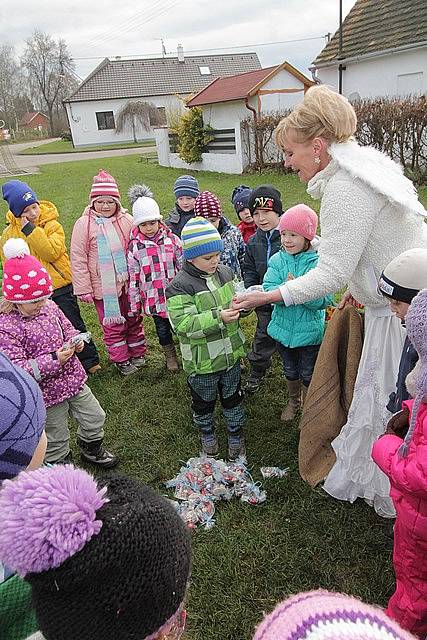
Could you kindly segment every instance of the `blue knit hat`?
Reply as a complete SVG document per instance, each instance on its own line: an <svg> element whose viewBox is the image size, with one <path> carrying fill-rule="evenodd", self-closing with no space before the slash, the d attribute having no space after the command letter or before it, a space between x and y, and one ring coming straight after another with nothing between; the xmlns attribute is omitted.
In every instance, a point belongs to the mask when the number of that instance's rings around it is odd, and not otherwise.
<svg viewBox="0 0 427 640"><path fill-rule="evenodd" d="M177 178L174 185L174 193L176 198L185 196L190 197L197 198L200 192L199 186L197 180L192 176L188 175L184 175Z"/></svg>
<svg viewBox="0 0 427 640"><path fill-rule="evenodd" d="M195 217L188 221L183 228L181 236L184 258L188 260L200 256L216 252L223 252L224 244L217 230L212 224L202 217Z"/></svg>
<svg viewBox="0 0 427 640"><path fill-rule="evenodd" d="M34 203L38 203L39 201L35 192L24 182L17 180L11 180L2 185L2 190L3 198L8 203L10 211L12 212L15 217L19 218L26 207Z"/></svg>
<svg viewBox="0 0 427 640"><path fill-rule="evenodd" d="M44 428L46 417L46 411L40 388L33 378L25 371L11 362L4 354L0 352L0 483L6 479L15 477L19 472L27 468L39 443Z"/></svg>
<svg viewBox="0 0 427 640"><path fill-rule="evenodd" d="M252 192L251 188L245 185L241 185L234 188L231 199L233 205L238 216L243 209L249 208L249 199Z"/></svg>

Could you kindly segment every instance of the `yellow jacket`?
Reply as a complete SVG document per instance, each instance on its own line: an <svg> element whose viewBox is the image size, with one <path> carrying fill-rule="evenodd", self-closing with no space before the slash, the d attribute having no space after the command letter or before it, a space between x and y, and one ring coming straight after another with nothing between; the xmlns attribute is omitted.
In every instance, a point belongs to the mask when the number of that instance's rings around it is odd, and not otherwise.
<svg viewBox="0 0 427 640"><path fill-rule="evenodd" d="M40 214L31 232L27 236L21 231L21 218L16 218L11 211L7 211L6 218L8 225L4 230L0 238L0 256L4 264L3 244L10 238L23 238L29 246L31 254L38 259L47 270L52 280L53 288L57 289L71 283L72 279L70 259L68 255L65 243L65 235L63 227L58 221L59 214L54 204L48 201L41 200L40 205Z"/></svg>

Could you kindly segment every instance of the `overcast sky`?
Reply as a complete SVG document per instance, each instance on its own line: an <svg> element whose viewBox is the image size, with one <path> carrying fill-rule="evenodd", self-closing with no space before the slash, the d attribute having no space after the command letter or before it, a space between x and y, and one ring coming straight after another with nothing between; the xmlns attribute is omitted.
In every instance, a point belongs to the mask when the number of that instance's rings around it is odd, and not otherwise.
<svg viewBox="0 0 427 640"><path fill-rule="evenodd" d="M256 51L263 67L287 61L306 73L310 64L325 44L325 34L337 31L339 16L339 0L98 0L94 2L90 0L0 0L0 44L13 44L18 54L22 54L26 39L36 29L64 39L75 62L77 74L83 79L104 57L124 56L161 55L161 37L168 53L176 52L177 44L182 43L185 52L197 54L221 52ZM354 4L355 0L343 0L344 17Z"/></svg>

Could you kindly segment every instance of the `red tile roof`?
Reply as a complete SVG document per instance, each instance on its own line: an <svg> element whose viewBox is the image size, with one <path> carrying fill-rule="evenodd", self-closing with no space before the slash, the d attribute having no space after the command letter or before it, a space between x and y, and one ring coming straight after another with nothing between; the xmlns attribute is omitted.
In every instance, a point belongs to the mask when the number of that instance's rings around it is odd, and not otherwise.
<svg viewBox="0 0 427 640"><path fill-rule="evenodd" d="M22 126L28 125L37 115L40 115L48 120L49 118L44 114L40 112L29 112L25 114L21 117L20 124Z"/></svg>
<svg viewBox="0 0 427 640"><path fill-rule="evenodd" d="M224 78L217 78L193 97L187 104L188 108L203 105L237 100L246 98L250 95L254 95L258 86L262 84L271 75L275 75L275 72L285 69L306 85L311 86L313 83L289 63L285 62L281 64Z"/></svg>

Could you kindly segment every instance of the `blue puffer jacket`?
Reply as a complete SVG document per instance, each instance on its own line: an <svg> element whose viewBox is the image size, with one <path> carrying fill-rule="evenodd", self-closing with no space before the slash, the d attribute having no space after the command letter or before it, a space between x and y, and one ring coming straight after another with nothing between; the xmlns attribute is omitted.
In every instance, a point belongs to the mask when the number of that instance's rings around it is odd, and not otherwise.
<svg viewBox="0 0 427 640"><path fill-rule="evenodd" d="M268 326L268 334L277 341L287 347L294 348L311 345L321 344L323 338L325 325L325 308L333 303L333 298L330 294L325 297L302 304L287 307L283 304L274 304L271 322ZM287 254L283 249L271 257L268 263L268 268L263 281L263 286L266 291L273 290L287 281L289 273L298 278L316 266L318 259L317 251L311 250L294 255Z"/></svg>

